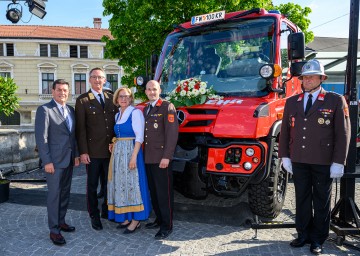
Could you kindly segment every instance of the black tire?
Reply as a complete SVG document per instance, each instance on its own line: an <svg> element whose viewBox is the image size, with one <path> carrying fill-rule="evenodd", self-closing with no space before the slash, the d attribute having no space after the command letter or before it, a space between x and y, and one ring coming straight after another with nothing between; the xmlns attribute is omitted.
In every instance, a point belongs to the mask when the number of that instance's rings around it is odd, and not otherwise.
<svg viewBox="0 0 360 256"><path fill-rule="evenodd" d="M277 217L280 213L284 204L288 179L287 173L281 166L281 162L278 156L278 144L279 143L275 142L273 151L271 159L271 167L269 176L259 184L254 184L250 186L249 191L249 203L251 211L256 215L260 216L260 217L272 219Z"/></svg>

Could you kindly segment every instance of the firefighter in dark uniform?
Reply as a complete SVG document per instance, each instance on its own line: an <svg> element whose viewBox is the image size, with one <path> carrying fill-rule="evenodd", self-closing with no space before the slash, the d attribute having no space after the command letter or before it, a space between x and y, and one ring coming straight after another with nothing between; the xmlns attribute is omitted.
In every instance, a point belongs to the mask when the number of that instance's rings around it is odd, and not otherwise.
<svg viewBox="0 0 360 256"><path fill-rule="evenodd" d="M299 237L289 244L293 247L302 247L307 243L311 243L310 250L312 254L322 254L322 245L329 235L331 192L333 178L342 178L350 140L350 123L348 106L343 96L332 92L325 91L321 86L322 82L327 79L323 65L315 59L307 62L302 69L302 73L299 78L302 82L303 93L289 98L286 102L281 129L279 155L282 159L282 163L287 172L293 174L296 202L296 229Z"/></svg>
<svg viewBox="0 0 360 256"><path fill-rule="evenodd" d="M115 114L119 111L113 103L113 96L111 92L103 91L103 86L106 81L104 71L100 68L93 68L89 74L89 81L91 85L91 89L77 98L75 107L76 119L76 135L80 156L81 163L86 164L87 176L87 202L88 210L91 220L92 228L100 231L103 227L100 218L100 213L98 207L97 191L100 175L107 177L109 163L110 157L109 146L114 135ZM102 207L101 217L106 219L108 218L107 201L107 179L105 179L103 184L105 192Z"/></svg>
<svg viewBox="0 0 360 256"><path fill-rule="evenodd" d="M159 82L152 80L147 83L145 92L149 100L149 104L144 108L145 121L144 152L145 164L152 204L156 217L154 222L146 224L145 228L160 228L154 239L164 239L171 234L173 227L173 205L174 203L172 170L170 168L170 163L174 153L177 142L178 134L178 122L176 116L176 110L173 104L163 100L159 97L161 90Z"/></svg>

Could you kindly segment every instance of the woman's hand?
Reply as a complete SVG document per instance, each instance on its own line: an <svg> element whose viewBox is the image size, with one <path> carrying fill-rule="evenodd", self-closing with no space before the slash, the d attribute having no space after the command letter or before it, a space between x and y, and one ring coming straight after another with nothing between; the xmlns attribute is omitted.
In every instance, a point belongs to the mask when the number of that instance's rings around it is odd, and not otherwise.
<svg viewBox="0 0 360 256"><path fill-rule="evenodd" d="M114 144L112 143L110 144L109 145L109 150L112 154L112 152Z"/></svg>
<svg viewBox="0 0 360 256"><path fill-rule="evenodd" d="M132 156L129 163L129 168L130 170L134 170L136 167L136 156Z"/></svg>

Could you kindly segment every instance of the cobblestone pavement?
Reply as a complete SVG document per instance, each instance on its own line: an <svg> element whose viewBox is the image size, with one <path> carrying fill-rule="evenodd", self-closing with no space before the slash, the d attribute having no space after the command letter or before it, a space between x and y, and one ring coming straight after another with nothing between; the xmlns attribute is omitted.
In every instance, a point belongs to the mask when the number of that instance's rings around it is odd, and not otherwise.
<svg viewBox="0 0 360 256"><path fill-rule="evenodd" d="M75 226L77 231L63 234L67 242L65 246L55 246L49 239L49 234L47 226L47 213L45 204L46 196L46 183L40 181L44 179L42 172L37 171L30 174L17 175L12 177L10 196L10 201L0 204L0 255L124 255L264 255L268 256L291 255L310 255L309 246L301 248L291 248L288 243L297 235L294 228L280 229L260 229L254 239L255 231L246 225L245 221L252 217L244 198L225 198L211 195L205 200L199 201L186 198L175 192L174 232L165 240L154 240L155 230L148 230L143 227L134 233L127 236L115 228L117 224L106 220L102 220L104 228L102 231L96 231L91 228L90 220L86 211L85 198L85 185L86 175L83 167L75 170L72 184L70 204L66 222ZM295 212L294 187L290 181L287 191L286 201L282 212L276 220L280 222L290 222ZM324 255L360 255L360 252L345 246L338 246L329 240L324 243ZM359 237L347 237L345 241L357 246ZM17 179L36 179L38 182L16 182ZM356 195L360 195L360 181L356 181ZM356 204L360 205L360 197L355 197ZM330 238L336 238L335 234L331 232Z"/></svg>

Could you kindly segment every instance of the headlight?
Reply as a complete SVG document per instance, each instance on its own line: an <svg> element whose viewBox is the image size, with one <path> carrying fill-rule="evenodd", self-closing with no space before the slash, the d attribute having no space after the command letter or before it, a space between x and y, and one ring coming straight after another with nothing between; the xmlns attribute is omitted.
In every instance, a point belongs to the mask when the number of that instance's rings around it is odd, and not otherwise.
<svg viewBox="0 0 360 256"><path fill-rule="evenodd" d="M140 76L136 77L135 76L134 83L134 84L139 86L143 86L145 81L144 77Z"/></svg>
<svg viewBox="0 0 360 256"><path fill-rule="evenodd" d="M280 66L277 64L265 64L259 69L259 73L262 78L267 79L277 77L281 75L282 74L282 70Z"/></svg>
<svg viewBox="0 0 360 256"><path fill-rule="evenodd" d="M251 156L250 157L254 155L255 152L253 148L247 148L245 152L247 156Z"/></svg>
<svg viewBox="0 0 360 256"><path fill-rule="evenodd" d="M245 170L249 170L247 171L251 170L252 166L253 165L249 162L245 162L243 166Z"/></svg>
<svg viewBox="0 0 360 256"><path fill-rule="evenodd" d="M273 77L274 71L273 66L268 64L263 65L261 68L260 67L259 73L262 78L267 79Z"/></svg>

